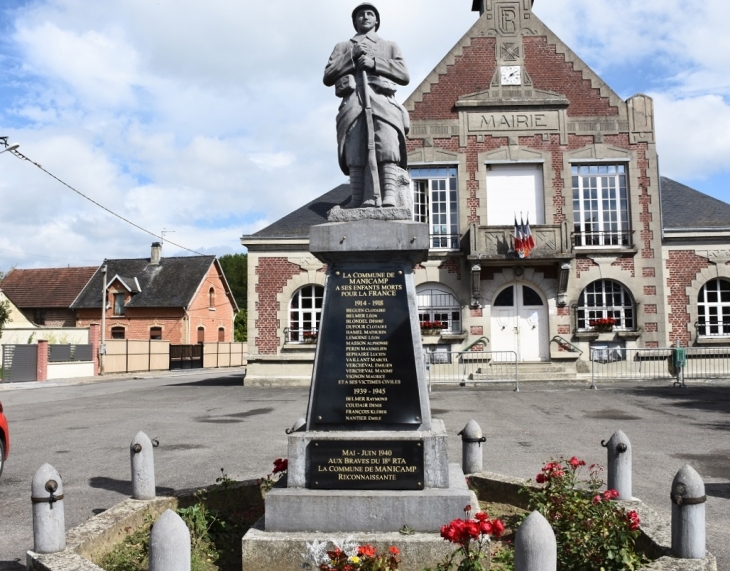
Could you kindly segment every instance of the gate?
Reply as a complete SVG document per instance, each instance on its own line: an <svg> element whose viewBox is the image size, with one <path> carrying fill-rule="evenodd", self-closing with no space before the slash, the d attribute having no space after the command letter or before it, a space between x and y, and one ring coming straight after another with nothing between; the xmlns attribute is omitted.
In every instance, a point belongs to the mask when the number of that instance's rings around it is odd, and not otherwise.
<svg viewBox="0 0 730 571"><path fill-rule="evenodd" d="M432 384L458 384L463 386L467 383L481 384L496 383L515 383L515 391L519 391L519 387L517 353L512 351L481 351L445 352L433 352L425 354L429 392Z"/></svg>
<svg viewBox="0 0 730 571"><path fill-rule="evenodd" d="M197 344L195 345L170 345L170 370L183 369L194 369L203 367L203 344Z"/></svg>
<svg viewBox="0 0 730 571"><path fill-rule="evenodd" d="M37 345L3 345L3 382L29 382L37 380Z"/></svg>

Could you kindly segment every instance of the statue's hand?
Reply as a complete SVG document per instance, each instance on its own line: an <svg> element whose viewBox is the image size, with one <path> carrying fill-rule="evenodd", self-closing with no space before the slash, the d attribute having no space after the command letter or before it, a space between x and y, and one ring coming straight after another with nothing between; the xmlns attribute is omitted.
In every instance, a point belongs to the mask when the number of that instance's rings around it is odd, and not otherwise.
<svg viewBox="0 0 730 571"><path fill-rule="evenodd" d="M370 56L372 55L371 50L371 46L365 43L357 43L354 47L354 54L355 58L359 58L364 55Z"/></svg>
<svg viewBox="0 0 730 571"><path fill-rule="evenodd" d="M365 70L370 71L375 71L375 60L372 56L363 55L358 58L358 67Z"/></svg>

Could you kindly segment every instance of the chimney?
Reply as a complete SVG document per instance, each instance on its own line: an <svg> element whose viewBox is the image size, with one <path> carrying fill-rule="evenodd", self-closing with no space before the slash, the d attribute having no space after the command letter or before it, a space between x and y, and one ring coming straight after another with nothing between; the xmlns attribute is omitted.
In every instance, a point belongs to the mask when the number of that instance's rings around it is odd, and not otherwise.
<svg viewBox="0 0 730 571"><path fill-rule="evenodd" d="M159 242L152 243L151 252L150 265L160 265L162 244Z"/></svg>

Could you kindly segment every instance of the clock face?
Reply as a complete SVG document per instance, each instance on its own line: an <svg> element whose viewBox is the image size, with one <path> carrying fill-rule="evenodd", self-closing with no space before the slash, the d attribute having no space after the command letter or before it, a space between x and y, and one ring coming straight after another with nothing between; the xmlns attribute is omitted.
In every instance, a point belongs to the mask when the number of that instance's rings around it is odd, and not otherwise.
<svg viewBox="0 0 730 571"><path fill-rule="evenodd" d="M501 85L521 85L521 66L501 66Z"/></svg>

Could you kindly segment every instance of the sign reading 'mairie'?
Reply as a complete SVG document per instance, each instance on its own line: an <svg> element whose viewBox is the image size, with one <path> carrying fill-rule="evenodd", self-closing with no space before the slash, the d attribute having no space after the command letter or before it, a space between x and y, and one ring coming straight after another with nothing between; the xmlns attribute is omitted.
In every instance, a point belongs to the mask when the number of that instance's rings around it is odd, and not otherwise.
<svg viewBox="0 0 730 571"><path fill-rule="evenodd" d="M351 441L337 440L315 440L309 443L309 487L313 489L367 489L418 490L424 488L424 455L422 442L418 440Z"/></svg>
<svg viewBox="0 0 730 571"><path fill-rule="evenodd" d="M402 265L357 265L343 264L332 269L327 281L324 310L314 379L315 383L310 417L313 430L389 430L414 427L422 423L412 332L404 272Z"/></svg>
<svg viewBox="0 0 730 571"><path fill-rule="evenodd" d="M556 131L560 130L559 111L543 111L537 112L531 111L517 112L512 111L508 112L468 113L468 128L469 132L492 131L517 131L521 130L528 131L539 130Z"/></svg>

